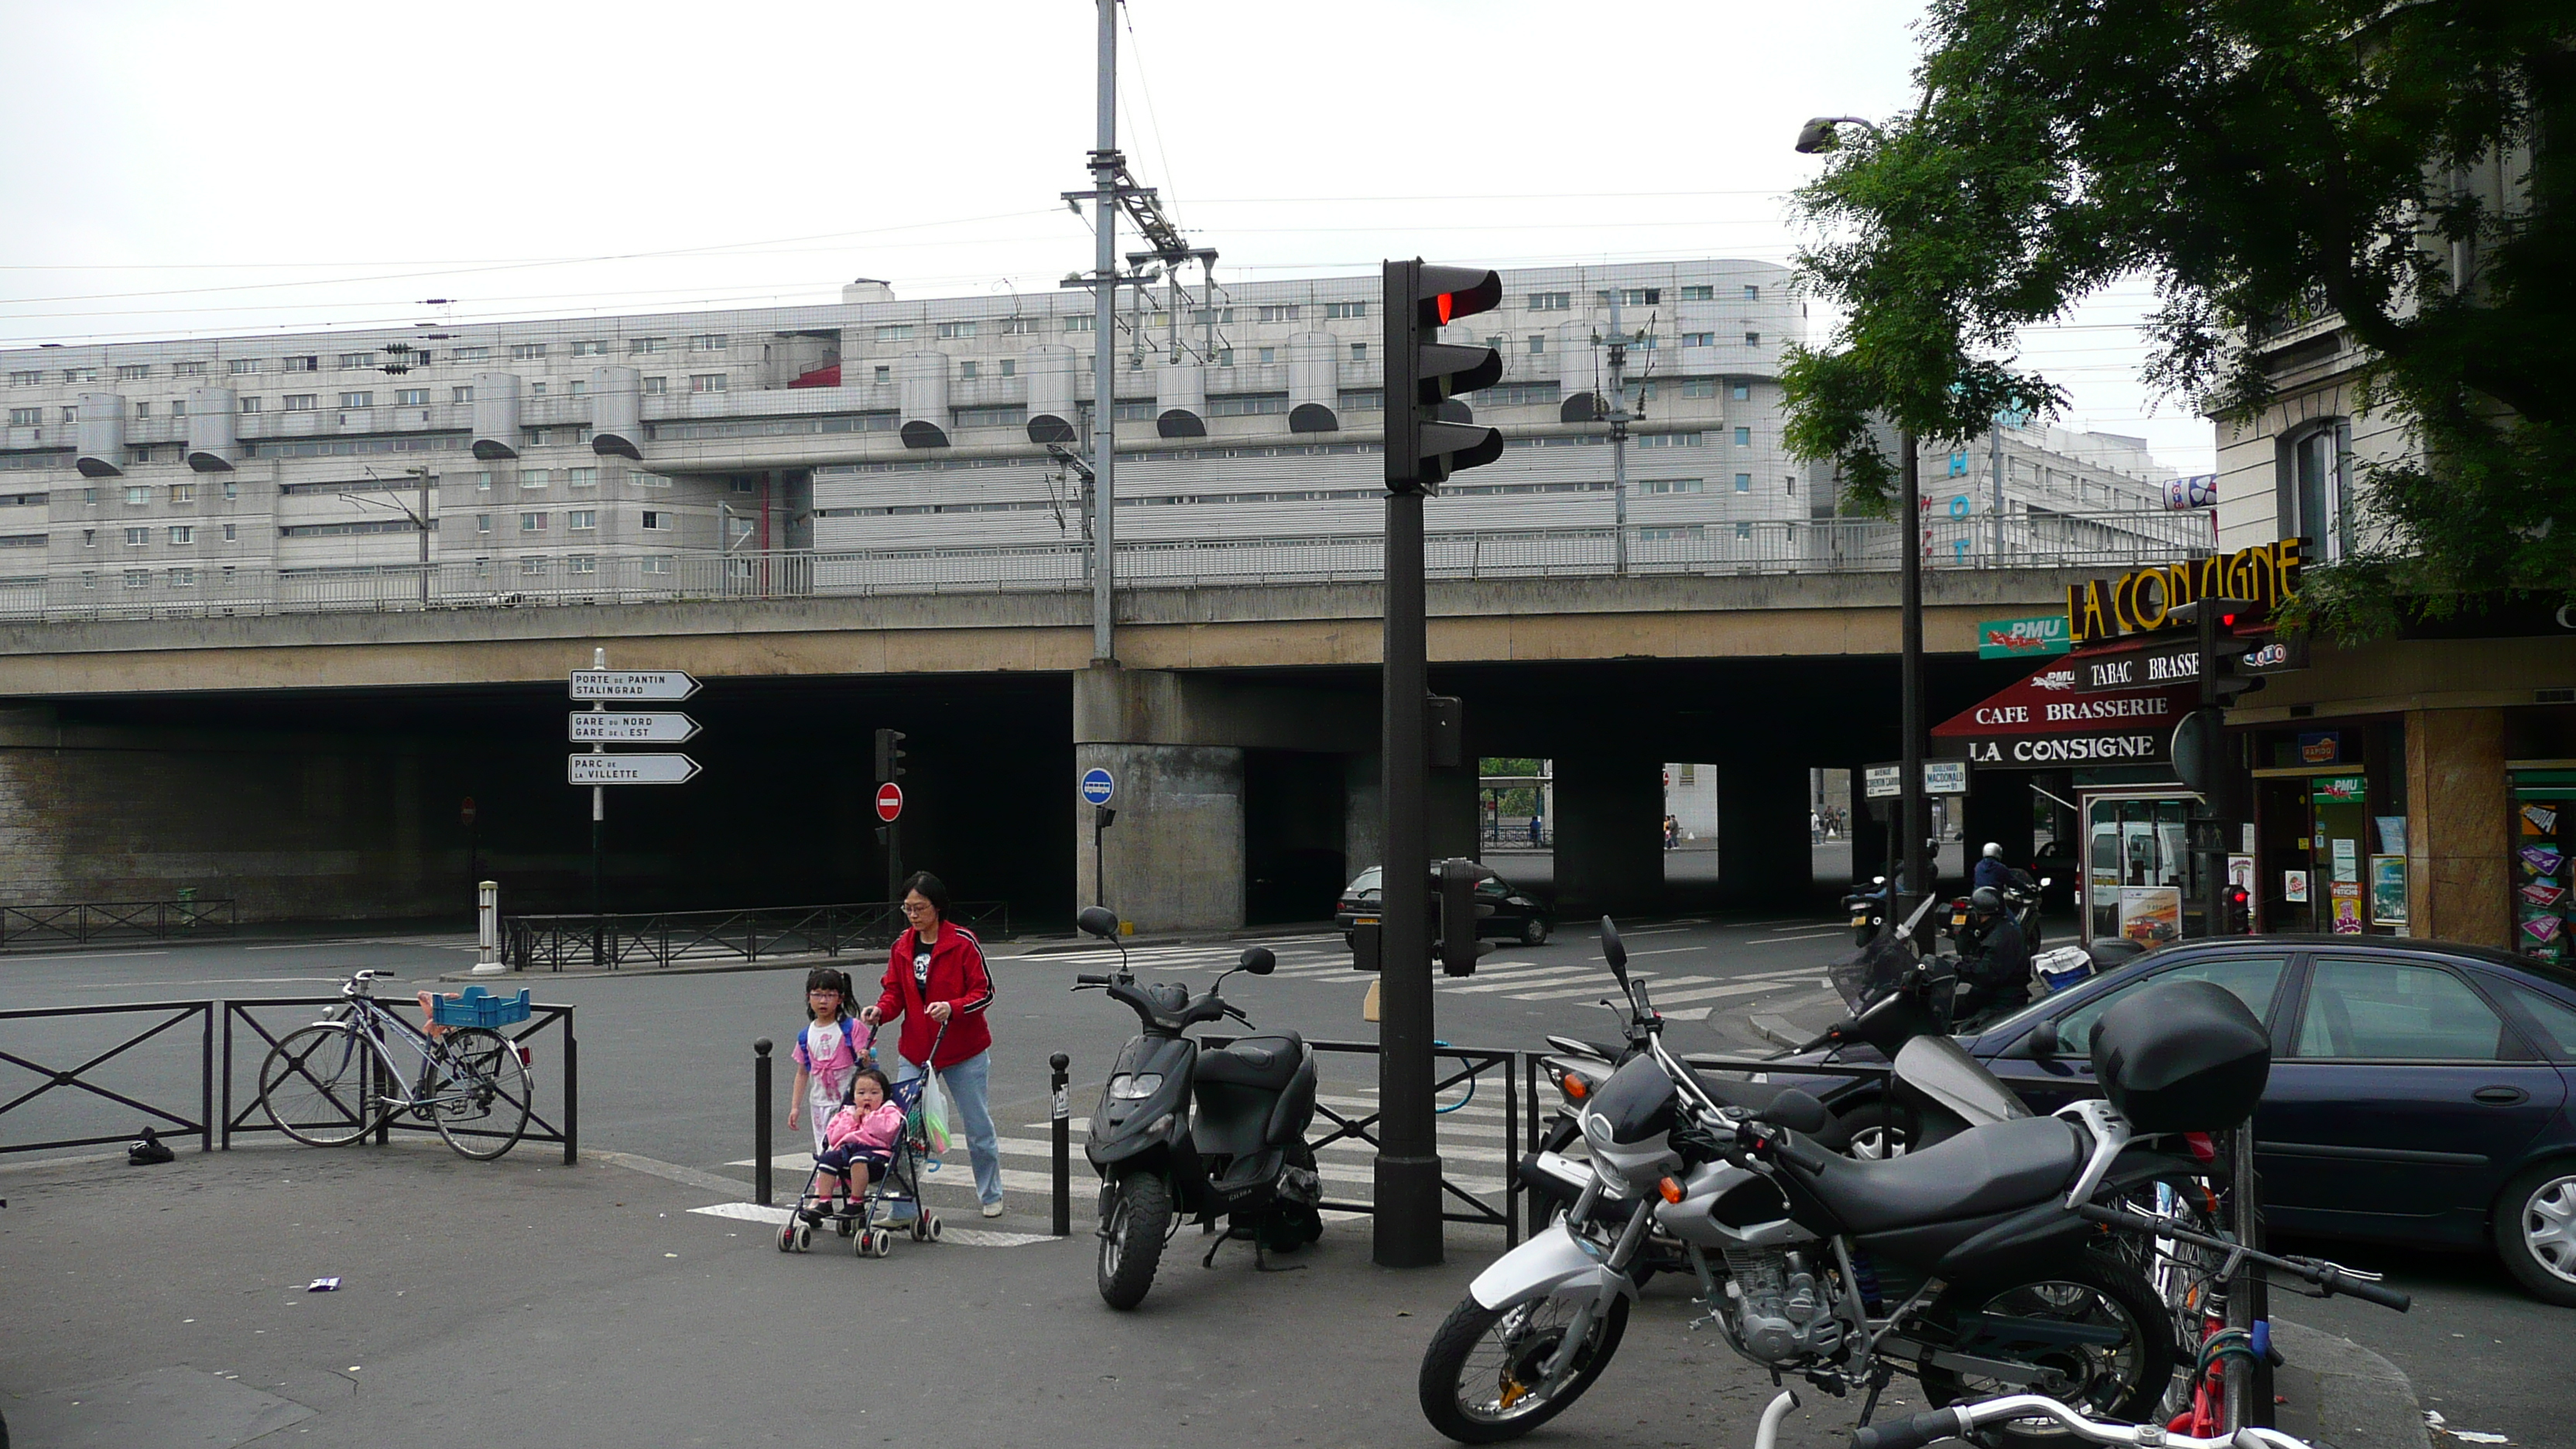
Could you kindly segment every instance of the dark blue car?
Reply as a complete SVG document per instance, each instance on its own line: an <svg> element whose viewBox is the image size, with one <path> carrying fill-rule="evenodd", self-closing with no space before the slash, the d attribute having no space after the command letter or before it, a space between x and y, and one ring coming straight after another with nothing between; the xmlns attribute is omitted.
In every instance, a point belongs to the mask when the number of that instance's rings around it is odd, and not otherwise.
<svg viewBox="0 0 2576 1449"><path fill-rule="evenodd" d="M2120 970L2056 994L1979 1033L1969 1047L2040 1113L2094 1094L2088 1034L2110 1004L2149 981L2198 978L2217 982L2243 999L2271 1030L2275 1061L2254 1125L2270 1224L2294 1232L2431 1245L2492 1245L2523 1286L2552 1303L2576 1306L2576 1113L2570 1113L2571 1077L2576 1077L2576 971L2496 951L2440 941L2283 935L2182 942L2153 951Z"/></svg>

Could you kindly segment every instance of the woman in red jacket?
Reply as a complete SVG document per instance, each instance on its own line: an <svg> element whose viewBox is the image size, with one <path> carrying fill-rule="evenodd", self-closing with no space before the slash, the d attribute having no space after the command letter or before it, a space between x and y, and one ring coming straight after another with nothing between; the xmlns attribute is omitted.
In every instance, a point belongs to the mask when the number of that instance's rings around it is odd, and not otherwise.
<svg viewBox="0 0 2576 1449"><path fill-rule="evenodd" d="M870 1026L901 1020L896 1080L909 1080L930 1069L938 1072L956 1122L966 1139L983 1216L996 1217L1003 1212L998 1143L988 1104L990 1032L985 1017L994 993L980 944L969 930L948 921L950 896L939 878L925 871L907 877L902 904L909 926L896 941L879 1000L860 1014Z"/></svg>

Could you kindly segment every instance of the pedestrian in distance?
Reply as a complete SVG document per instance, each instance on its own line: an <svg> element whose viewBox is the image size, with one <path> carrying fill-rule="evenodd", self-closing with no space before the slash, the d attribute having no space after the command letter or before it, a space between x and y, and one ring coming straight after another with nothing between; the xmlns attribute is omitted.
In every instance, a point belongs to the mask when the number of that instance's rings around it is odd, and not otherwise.
<svg viewBox="0 0 2576 1449"><path fill-rule="evenodd" d="M798 1128L801 1107L809 1117L816 1154L826 1151L826 1124L842 1104L854 1073L870 1063L874 1034L871 1025L849 1014L854 986L847 972L820 966L808 972L805 997L810 1020L799 1030L792 1054L796 1069L786 1123L791 1133Z"/></svg>
<svg viewBox="0 0 2576 1449"><path fill-rule="evenodd" d="M936 1072L967 1143L983 1216L996 1217L1003 1213L998 1142L988 1106L991 1035L985 1016L994 992L981 948L972 932L949 920L950 896L942 880L927 872L916 872L905 880L902 907L909 925L895 943L879 1000L859 1013L870 1027L900 1020L895 1081L908 1081L927 1070Z"/></svg>

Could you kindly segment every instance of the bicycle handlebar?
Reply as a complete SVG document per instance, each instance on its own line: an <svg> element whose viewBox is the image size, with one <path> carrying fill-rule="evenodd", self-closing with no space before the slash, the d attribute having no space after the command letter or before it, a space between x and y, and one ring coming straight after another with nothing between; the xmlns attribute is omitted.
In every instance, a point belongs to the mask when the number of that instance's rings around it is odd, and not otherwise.
<svg viewBox="0 0 2576 1449"><path fill-rule="evenodd" d="M1076 980L1077 986L1105 986L1110 984L1110 978L1104 975L1090 974L1078 974Z"/></svg>

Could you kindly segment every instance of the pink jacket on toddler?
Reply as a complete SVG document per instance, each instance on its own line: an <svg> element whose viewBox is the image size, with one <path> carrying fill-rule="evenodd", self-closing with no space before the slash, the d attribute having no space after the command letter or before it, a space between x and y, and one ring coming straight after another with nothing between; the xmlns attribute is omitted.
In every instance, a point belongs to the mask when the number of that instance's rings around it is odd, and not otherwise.
<svg viewBox="0 0 2576 1449"><path fill-rule="evenodd" d="M892 1147L901 1131L905 1117L904 1110L889 1101L864 1114L854 1104L841 1107L828 1124L825 1132L827 1149L837 1149L854 1143L865 1151L883 1151Z"/></svg>

